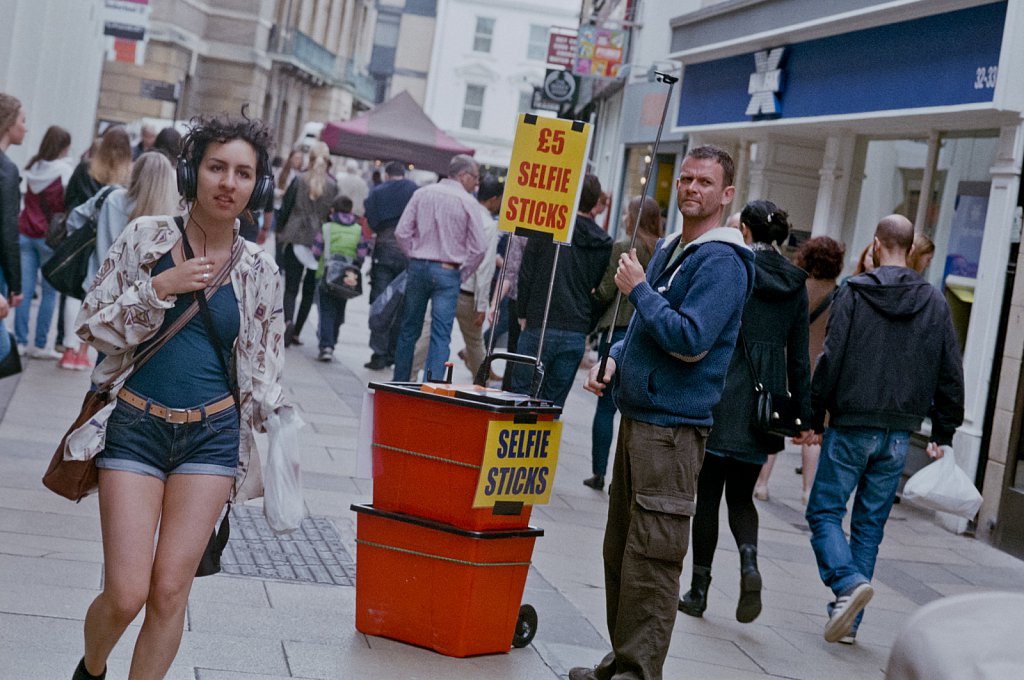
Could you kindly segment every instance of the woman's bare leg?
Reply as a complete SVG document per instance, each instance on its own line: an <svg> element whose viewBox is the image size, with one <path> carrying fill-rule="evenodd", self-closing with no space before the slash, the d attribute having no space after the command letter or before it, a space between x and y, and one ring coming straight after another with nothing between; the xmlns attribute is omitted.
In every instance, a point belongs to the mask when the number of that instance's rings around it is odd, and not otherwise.
<svg viewBox="0 0 1024 680"><path fill-rule="evenodd" d="M762 467L754 488L754 497L763 500L767 500L769 496L767 486L776 458L776 454L770 454Z"/></svg>
<svg viewBox="0 0 1024 680"><path fill-rule="evenodd" d="M164 676L176 656L180 643L188 597L195 573L217 519L227 500L234 478L209 475L178 474L171 476L165 486L159 536L154 559L144 622L136 643L128 680L158 680Z"/></svg>
<svg viewBox="0 0 1024 680"><path fill-rule="evenodd" d="M108 656L127 627L142 609L149 591L153 559L153 542L163 499L164 483L157 478L124 471L101 470L99 474L99 501L104 559L104 589L90 606L85 619L85 669L96 676L103 672Z"/></svg>
<svg viewBox="0 0 1024 680"><path fill-rule="evenodd" d="M801 445L803 495L807 498L813 485L820 451L820 445Z"/></svg>

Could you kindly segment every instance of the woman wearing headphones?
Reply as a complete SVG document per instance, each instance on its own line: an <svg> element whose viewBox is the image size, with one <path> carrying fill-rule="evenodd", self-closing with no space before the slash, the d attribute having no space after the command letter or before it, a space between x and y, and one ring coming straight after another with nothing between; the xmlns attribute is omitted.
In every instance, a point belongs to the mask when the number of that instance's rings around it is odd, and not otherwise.
<svg viewBox="0 0 1024 680"><path fill-rule="evenodd" d="M191 207L186 217L143 216L130 223L110 248L76 322L78 336L106 355L93 374L93 383L111 388L112 403L72 436L71 455L96 456L105 569L102 593L92 602L85 619L85 654L74 674L76 680L105 677L107 656L144 605L145 617L135 645L128 678L163 678L177 653L192 581L216 520L227 501L241 502L263 494L253 432L263 430L266 417L285 406L280 381L283 358L283 325L280 277L270 256L238 237L238 215L249 206L262 206L273 189L268 156L269 134L260 122L246 118L201 119L185 139L177 170L179 189Z"/></svg>

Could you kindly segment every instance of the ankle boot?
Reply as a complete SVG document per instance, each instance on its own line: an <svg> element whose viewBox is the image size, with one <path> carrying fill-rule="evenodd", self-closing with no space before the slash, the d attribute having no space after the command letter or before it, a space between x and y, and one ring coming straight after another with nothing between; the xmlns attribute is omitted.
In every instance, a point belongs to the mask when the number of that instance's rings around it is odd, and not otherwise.
<svg viewBox="0 0 1024 680"><path fill-rule="evenodd" d="M88 672L85 666L84 658L83 656L75 671L72 680L104 680L106 675L106 668L98 675L93 675Z"/></svg>
<svg viewBox="0 0 1024 680"><path fill-rule="evenodd" d="M678 609L685 614L696 617L701 617L707 606L707 596L711 580L711 569L707 567L694 566L690 589L679 602Z"/></svg>
<svg viewBox="0 0 1024 680"><path fill-rule="evenodd" d="M736 611L736 620L745 624L754 621L761 612L762 606L760 593L762 586L762 580L757 565L757 545L745 544L739 547L740 557L740 569L741 579L739 600Z"/></svg>

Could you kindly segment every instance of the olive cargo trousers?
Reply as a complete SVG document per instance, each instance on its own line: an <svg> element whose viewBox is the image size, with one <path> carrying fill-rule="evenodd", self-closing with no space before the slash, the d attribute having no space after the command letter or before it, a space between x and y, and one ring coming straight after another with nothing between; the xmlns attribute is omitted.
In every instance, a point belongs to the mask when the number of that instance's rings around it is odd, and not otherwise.
<svg viewBox="0 0 1024 680"><path fill-rule="evenodd" d="M661 680L676 615L680 587L679 580L689 541L690 520L694 513L697 482L709 428L689 426L662 427L622 417L610 490L609 512L603 551L604 556L608 629L613 649L592 673L596 680Z"/></svg>

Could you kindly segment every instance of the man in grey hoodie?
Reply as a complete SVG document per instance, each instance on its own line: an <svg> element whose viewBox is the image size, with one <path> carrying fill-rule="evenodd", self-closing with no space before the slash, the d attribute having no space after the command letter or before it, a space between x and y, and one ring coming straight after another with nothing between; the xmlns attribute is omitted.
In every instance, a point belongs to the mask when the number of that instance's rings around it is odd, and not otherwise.
<svg viewBox="0 0 1024 680"><path fill-rule="evenodd" d="M838 291L831 306L823 352L818 358L811 386L814 432L823 432L826 410L830 418L806 512L812 534L811 541L822 581L835 593L836 600L827 604L830 617L823 632L826 641L853 643L863 610L873 595L871 581L878 550L905 462L910 435L927 415L931 420L931 439L926 452L933 458L940 458L963 419L964 389L962 361L948 306L941 293L906 264L915 237L912 222L900 215L890 215L880 220L874 236L875 270L851 278ZM844 533L842 523L848 500L856 489L849 540Z"/></svg>

